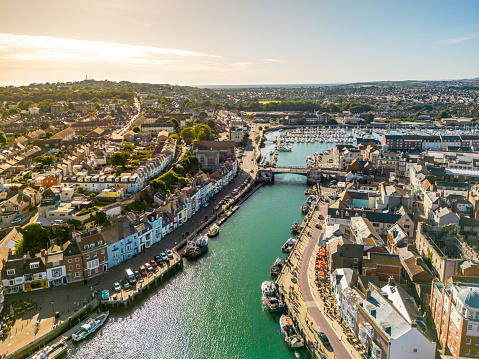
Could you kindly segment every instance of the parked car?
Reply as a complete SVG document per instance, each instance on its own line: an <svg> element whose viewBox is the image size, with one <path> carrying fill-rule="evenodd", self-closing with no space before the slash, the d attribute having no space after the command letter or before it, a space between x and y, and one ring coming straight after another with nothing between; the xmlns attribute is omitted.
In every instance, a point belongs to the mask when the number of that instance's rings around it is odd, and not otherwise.
<svg viewBox="0 0 479 359"><path fill-rule="evenodd" d="M323 345L327 345L329 344L329 340L326 335L322 332L318 332L318 335L323 344Z"/></svg>
<svg viewBox="0 0 479 359"><path fill-rule="evenodd" d="M151 272L155 269L149 264L151 263L145 263L144 265L147 270L147 271Z"/></svg>
<svg viewBox="0 0 479 359"><path fill-rule="evenodd" d="M167 249L166 248L165 253L169 259L173 259L173 254L171 250Z"/></svg>
<svg viewBox="0 0 479 359"><path fill-rule="evenodd" d="M160 255L163 261L168 261L168 257L166 253L162 252L161 254L160 252Z"/></svg>
<svg viewBox="0 0 479 359"><path fill-rule="evenodd" d="M145 266L143 265L139 267L139 271L142 276L146 276L147 274L147 270Z"/></svg>
<svg viewBox="0 0 479 359"><path fill-rule="evenodd" d="M116 292L120 292L121 291L121 287L119 283L117 282L116 281L113 285L113 287Z"/></svg>
<svg viewBox="0 0 479 359"><path fill-rule="evenodd" d="M134 273L136 280L139 280L141 277L141 275L139 271L135 271Z"/></svg>
<svg viewBox="0 0 479 359"><path fill-rule="evenodd" d="M208 207L209 203L207 202L206 201L203 205L203 207L206 207L204 208Z"/></svg>
<svg viewBox="0 0 479 359"><path fill-rule="evenodd" d="M157 266L157 262L155 260L151 260L150 263L150 265L154 268L158 267Z"/></svg>
<svg viewBox="0 0 479 359"><path fill-rule="evenodd" d="M12 220L11 223L11 224L15 224L21 222L21 219L17 218L16 218Z"/></svg>
<svg viewBox="0 0 479 359"><path fill-rule="evenodd" d="M25 217L26 216L22 214L20 215L19 215L15 218L20 219L24 219Z"/></svg>
<svg viewBox="0 0 479 359"><path fill-rule="evenodd" d="M129 288L130 285L128 281L126 280L122 280L121 282L123 287L125 290Z"/></svg>
<svg viewBox="0 0 479 359"><path fill-rule="evenodd" d="M160 264L163 260L161 256L159 255L155 255L154 257L154 261L155 260L157 264Z"/></svg>

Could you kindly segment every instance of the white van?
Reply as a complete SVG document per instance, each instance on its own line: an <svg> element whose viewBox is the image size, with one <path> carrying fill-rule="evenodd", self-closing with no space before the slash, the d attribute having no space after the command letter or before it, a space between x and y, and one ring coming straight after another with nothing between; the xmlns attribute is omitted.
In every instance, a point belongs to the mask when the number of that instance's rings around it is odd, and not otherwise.
<svg viewBox="0 0 479 359"><path fill-rule="evenodd" d="M135 275L134 275L133 271L129 268L127 269L126 270L126 279L132 284L134 284L136 281Z"/></svg>

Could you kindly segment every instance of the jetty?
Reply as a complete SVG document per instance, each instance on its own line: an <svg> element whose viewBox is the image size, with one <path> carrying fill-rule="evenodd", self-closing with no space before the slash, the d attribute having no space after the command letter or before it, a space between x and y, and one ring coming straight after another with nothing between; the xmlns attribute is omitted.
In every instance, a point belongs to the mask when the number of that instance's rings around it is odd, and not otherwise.
<svg viewBox="0 0 479 359"><path fill-rule="evenodd" d="M168 275L183 269L183 260L181 255L175 250L173 252L173 258L167 262L157 266L153 271L148 272L147 276L143 276L137 280L134 285L130 285L127 289L122 288L120 292L110 293L109 299L101 299L100 304L104 307L124 307L126 308L130 305L137 299L141 298L144 292L155 286L158 286Z"/></svg>

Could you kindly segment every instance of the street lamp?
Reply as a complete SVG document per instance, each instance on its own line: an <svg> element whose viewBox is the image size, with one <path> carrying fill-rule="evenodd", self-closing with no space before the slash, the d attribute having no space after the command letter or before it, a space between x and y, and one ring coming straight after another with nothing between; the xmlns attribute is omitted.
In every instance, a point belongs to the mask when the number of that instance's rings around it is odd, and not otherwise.
<svg viewBox="0 0 479 359"><path fill-rule="evenodd" d="M54 302L52 299L51 303L52 307L52 312L53 324L55 323L55 319L54 308Z"/></svg>

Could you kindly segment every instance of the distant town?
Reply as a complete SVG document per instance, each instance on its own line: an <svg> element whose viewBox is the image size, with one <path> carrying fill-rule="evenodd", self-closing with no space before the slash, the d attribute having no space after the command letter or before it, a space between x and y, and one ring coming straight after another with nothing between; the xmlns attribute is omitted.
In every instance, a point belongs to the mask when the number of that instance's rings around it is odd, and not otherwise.
<svg viewBox="0 0 479 359"><path fill-rule="evenodd" d="M479 80L379 82L328 86L252 88L206 88L89 80L74 82L0 87L0 279L0 357L26 357L75 326L72 315L85 315L94 310L129 306L142 291L181 267L189 249L204 230L214 237L221 226L257 188L274 183L275 177L286 172L305 176L313 195L303 210L307 217L298 226L297 246L293 243L288 259L295 267L284 265L277 270L278 299L286 306L298 308L291 313L313 358L330 358L344 350L353 358L399 358L407 349L415 358L479 357ZM298 313L312 307L309 290L328 318L328 343ZM279 166L282 152L293 152L298 144L330 144L328 149L313 153L296 164ZM298 290L310 289L295 302L284 288L299 280ZM301 270L310 270L299 261L311 262L313 282L303 282ZM261 151L270 140L271 151ZM162 247L156 257L151 249ZM331 351L324 350L331 340Z"/></svg>

